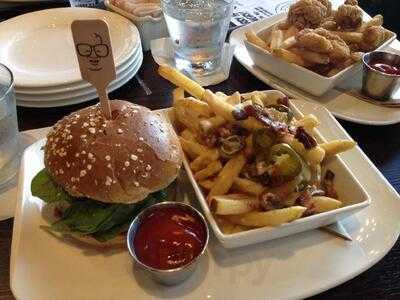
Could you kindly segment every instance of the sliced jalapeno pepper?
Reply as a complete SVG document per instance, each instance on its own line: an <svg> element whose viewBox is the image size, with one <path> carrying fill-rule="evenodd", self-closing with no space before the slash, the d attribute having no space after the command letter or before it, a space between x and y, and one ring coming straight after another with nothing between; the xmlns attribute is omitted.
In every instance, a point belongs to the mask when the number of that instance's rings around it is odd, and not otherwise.
<svg viewBox="0 0 400 300"><path fill-rule="evenodd" d="M253 136L253 142L254 144L257 148L268 149L274 144L275 138L270 135L266 129L260 129L256 131L255 132Z"/></svg>
<svg viewBox="0 0 400 300"><path fill-rule="evenodd" d="M221 140L220 153L222 157L229 159L230 158L238 152L244 148L244 143L243 138L240 137L236 135L233 135Z"/></svg>
<svg viewBox="0 0 400 300"><path fill-rule="evenodd" d="M274 109L280 112L286 113L286 121L284 121L288 124L290 123L294 116L290 108L284 105L280 104L275 104L277 105L273 105L269 106L269 107Z"/></svg>
<svg viewBox="0 0 400 300"><path fill-rule="evenodd" d="M289 145L284 143L280 143L275 145L271 147L270 152L270 161L274 163L274 164L278 169L280 174L286 179L292 179L299 175L303 169L303 165L301 157L297 153L296 151L292 149Z"/></svg>

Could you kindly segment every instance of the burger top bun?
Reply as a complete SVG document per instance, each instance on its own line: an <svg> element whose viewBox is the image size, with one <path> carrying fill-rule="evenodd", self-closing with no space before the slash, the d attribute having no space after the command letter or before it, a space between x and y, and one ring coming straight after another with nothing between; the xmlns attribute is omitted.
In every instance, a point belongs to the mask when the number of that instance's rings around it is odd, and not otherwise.
<svg viewBox="0 0 400 300"><path fill-rule="evenodd" d="M110 120L105 119L99 105L88 107L75 112L59 121L52 129L48 135L46 144L44 148L45 166L51 177L71 195L77 197L85 197L108 203L133 203L142 200L149 194L166 187L177 177L182 161L182 153L177 135L172 127L160 113L154 112L144 107L120 100L110 101L112 116Z"/></svg>

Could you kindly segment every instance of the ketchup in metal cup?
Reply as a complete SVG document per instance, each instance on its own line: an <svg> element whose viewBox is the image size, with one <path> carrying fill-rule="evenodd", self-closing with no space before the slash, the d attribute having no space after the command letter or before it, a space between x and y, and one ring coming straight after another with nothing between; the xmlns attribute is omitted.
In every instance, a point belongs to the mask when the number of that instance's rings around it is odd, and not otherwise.
<svg viewBox="0 0 400 300"><path fill-rule="evenodd" d="M375 70L391 75L395 75L400 76L400 66L395 66L380 62L376 62L369 65Z"/></svg>
<svg viewBox="0 0 400 300"><path fill-rule="evenodd" d="M182 207L161 207L145 216L138 229L133 242L137 258L144 264L153 268L166 270L180 267L189 263L199 255L202 250L206 240L206 231L203 224L195 214L188 210Z"/></svg>

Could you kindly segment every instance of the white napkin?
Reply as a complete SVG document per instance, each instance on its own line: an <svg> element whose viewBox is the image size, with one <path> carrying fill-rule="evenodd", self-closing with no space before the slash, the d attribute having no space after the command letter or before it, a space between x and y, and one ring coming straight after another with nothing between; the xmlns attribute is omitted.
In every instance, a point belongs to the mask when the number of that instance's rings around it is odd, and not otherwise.
<svg viewBox="0 0 400 300"><path fill-rule="evenodd" d="M230 43L225 43L223 47L221 61L221 68L217 71L209 75L201 76L194 74L186 74L202 86L206 86L213 85L217 84L225 80L229 77L229 73L231 64L233 58L234 50L234 46L229 44ZM173 44L169 38L163 38L159 39L153 40L152 39L150 47L152 55L157 64L162 65L167 65L175 67L174 58L174 53Z"/></svg>

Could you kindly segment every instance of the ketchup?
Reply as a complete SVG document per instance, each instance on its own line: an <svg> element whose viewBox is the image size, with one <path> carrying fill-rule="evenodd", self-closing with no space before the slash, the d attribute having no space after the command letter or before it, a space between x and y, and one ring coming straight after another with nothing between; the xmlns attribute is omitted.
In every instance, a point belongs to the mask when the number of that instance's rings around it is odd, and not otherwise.
<svg viewBox="0 0 400 300"><path fill-rule="evenodd" d="M377 62L376 63L372 63L370 66L374 69L381 72L386 73L384 74L395 75L400 76L400 67L398 66L393 66L385 63Z"/></svg>
<svg viewBox="0 0 400 300"><path fill-rule="evenodd" d="M146 215L139 227L134 239L134 246L137 257L141 262L148 266L159 269L171 269L180 267L189 263L200 254L204 246L206 238L206 232L204 225L194 213L182 207L162 207Z"/></svg>

